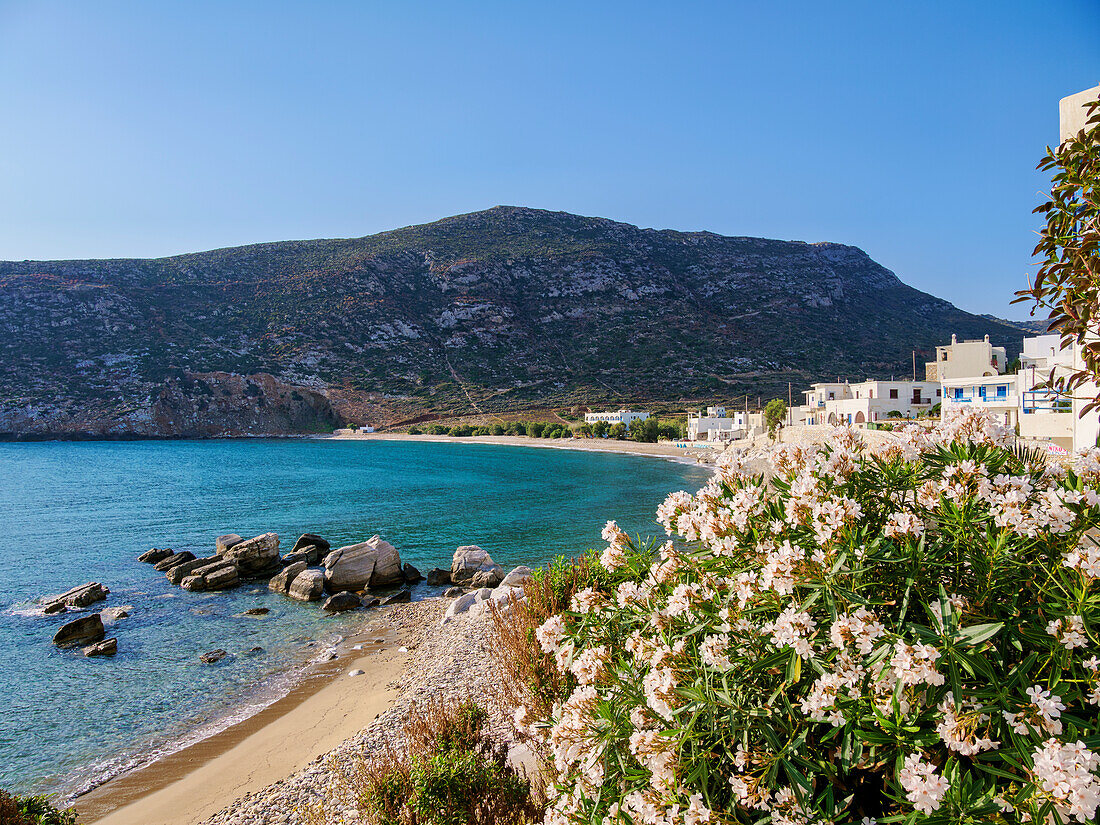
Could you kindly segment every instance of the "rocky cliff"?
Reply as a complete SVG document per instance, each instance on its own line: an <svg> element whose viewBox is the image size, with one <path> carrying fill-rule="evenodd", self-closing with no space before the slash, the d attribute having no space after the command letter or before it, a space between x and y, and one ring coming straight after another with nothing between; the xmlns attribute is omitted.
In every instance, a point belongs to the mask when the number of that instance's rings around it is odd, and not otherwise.
<svg viewBox="0 0 1100 825"><path fill-rule="evenodd" d="M183 435L300 432L330 427L342 420L379 424L436 411L448 413L514 411L532 407L727 398L739 393L766 394L828 376L909 374L913 349L926 352L955 334L1017 344L1022 331L993 319L978 317L910 287L855 247L643 229L609 220L514 207L500 207L363 238L272 243L149 260L0 262L0 432Z"/></svg>

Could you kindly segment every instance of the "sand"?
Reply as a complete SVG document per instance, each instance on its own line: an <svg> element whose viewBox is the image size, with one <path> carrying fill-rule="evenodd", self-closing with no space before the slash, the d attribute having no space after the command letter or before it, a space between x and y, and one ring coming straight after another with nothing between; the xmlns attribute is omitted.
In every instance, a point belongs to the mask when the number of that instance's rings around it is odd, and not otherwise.
<svg viewBox="0 0 1100 825"><path fill-rule="evenodd" d="M82 822L98 825L196 825L244 795L258 791L294 773L362 729L390 706L398 691L389 686L399 678L409 654L398 651L399 641L390 636L385 645L367 645L367 651L353 651L333 662L278 703L223 732L156 763L113 780L75 801ZM347 672L358 668L366 673L352 678Z"/></svg>
<svg viewBox="0 0 1100 825"><path fill-rule="evenodd" d="M646 443L612 439L583 438L573 439L543 439L520 436L502 436L452 437L444 435L411 435L404 433L363 433L319 436L340 440L364 440L409 441L455 444L482 444L621 453L666 458L676 458L694 462L698 456L717 455L720 451L705 447L678 447L674 442Z"/></svg>

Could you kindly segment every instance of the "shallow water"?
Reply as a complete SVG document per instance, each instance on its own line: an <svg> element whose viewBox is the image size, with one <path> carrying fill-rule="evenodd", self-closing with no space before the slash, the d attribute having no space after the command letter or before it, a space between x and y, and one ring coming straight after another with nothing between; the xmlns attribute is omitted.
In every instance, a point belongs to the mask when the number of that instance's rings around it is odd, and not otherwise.
<svg viewBox="0 0 1100 825"><path fill-rule="evenodd" d="M7 542L0 552L0 691L7 708L0 716L0 787L19 792L46 790L71 793L182 741L209 733L286 690L292 669L364 622L364 613L334 617L268 592L264 582L217 594L187 594L135 558L153 545L210 554L217 534L278 532L286 553L300 532L317 532L337 547L380 534L421 570L448 565L456 545L479 544L507 569L599 546L603 522L614 517L627 532L657 535L654 510L669 490L698 488L707 478L703 468L637 456L460 443L359 441L283 440L0 444L0 533ZM133 605L131 616L107 628L120 641L117 657L89 659L51 645L54 630L75 615L35 616L33 600L96 579L113 591L104 606ZM201 665L199 655L219 647L232 655L217 665ZM270 607L266 618L243 617L244 609Z"/></svg>

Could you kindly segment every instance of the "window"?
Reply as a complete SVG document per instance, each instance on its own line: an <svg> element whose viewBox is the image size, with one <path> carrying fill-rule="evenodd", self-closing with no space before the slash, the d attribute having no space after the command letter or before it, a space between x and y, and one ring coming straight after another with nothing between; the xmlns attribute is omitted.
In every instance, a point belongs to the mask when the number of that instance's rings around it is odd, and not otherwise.
<svg viewBox="0 0 1100 825"><path fill-rule="evenodd" d="M889 395L890 399L898 399L898 389L894 388L889 390Z"/></svg>
<svg viewBox="0 0 1100 825"><path fill-rule="evenodd" d="M868 398L873 400L874 396L874 390L872 389L868 391Z"/></svg>
<svg viewBox="0 0 1100 825"><path fill-rule="evenodd" d="M996 389L996 397L1002 399L1007 397L1007 385L998 385Z"/></svg>
<svg viewBox="0 0 1100 825"><path fill-rule="evenodd" d="M941 389L937 389L936 391L936 395L937 397L941 397L942 391L941 393Z"/></svg>

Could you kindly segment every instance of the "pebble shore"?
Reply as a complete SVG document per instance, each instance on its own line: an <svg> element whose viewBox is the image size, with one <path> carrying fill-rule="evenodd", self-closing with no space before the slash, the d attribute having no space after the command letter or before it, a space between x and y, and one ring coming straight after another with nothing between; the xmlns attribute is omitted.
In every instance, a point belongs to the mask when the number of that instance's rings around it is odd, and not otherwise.
<svg viewBox="0 0 1100 825"><path fill-rule="evenodd" d="M372 628L394 630L398 643L411 653L401 676L392 686L401 692L395 702L369 726L291 776L237 800L201 824L206 825L328 825L360 825L361 821L347 799L341 798L345 787L340 778L345 767L383 748L388 738L395 741L413 704L434 697L459 700L472 695L490 712L489 729L494 740L510 742L510 724L493 701L486 701L496 695L497 672L489 642L492 620L486 616L474 617L463 615L442 628L439 624L449 600L434 598L397 606L372 620ZM323 818L312 812L324 809Z"/></svg>

